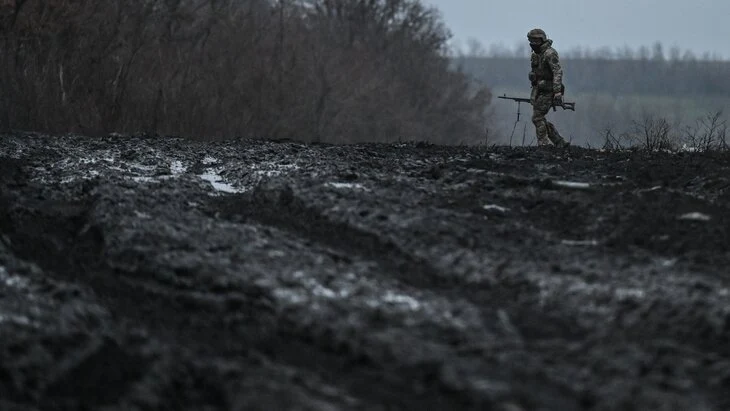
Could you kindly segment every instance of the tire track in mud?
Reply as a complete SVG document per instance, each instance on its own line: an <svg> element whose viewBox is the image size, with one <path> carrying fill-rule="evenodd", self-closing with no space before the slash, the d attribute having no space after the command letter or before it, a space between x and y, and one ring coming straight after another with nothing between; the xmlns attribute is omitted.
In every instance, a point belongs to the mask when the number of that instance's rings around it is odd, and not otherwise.
<svg viewBox="0 0 730 411"><path fill-rule="evenodd" d="M479 312L480 320L486 328L496 330L504 341L503 348L522 350L525 340L558 338L568 340L580 338L586 331L571 319L544 312L535 304L539 288L518 276L502 275L502 271L513 262L512 258L501 259L487 268L489 281L470 283L465 278L443 268L436 268L432 263L401 248L396 240L385 237L376 229L370 230L342 219L340 215L331 218L318 207L297 196L291 186L281 181L270 180L259 185L253 194L238 195L218 199L214 208L220 212L222 217L239 221L251 220L275 227L333 249L337 254L372 261L376 264L375 276L400 283L407 289L412 288L453 301L466 301ZM491 350L472 340L457 348L480 356ZM548 391L559 392L569 387L542 377L535 377ZM382 209L374 209L375 213L388 213L388 204L381 204ZM560 406L569 409L579 407L576 403L565 403ZM514 320L518 320L519 330L515 328ZM510 370L519 374L523 371L516 370ZM483 357L474 361L483 362ZM521 376L527 378L528 371Z"/></svg>
<svg viewBox="0 0 730 411"><path fill-rule="evenodd" d="M505 409L523 400L528 410L548 403L556 409L580 409L579 401L571 398L581 396L571 391L570 385L548 380L529 366L508 367L498 370L503 360L493 357L492 350L522 351L522 339L500 303L506 304L510 299L508 289L483 291L464 292L462 283L428 263L404 251L393 241L385 240L379 234L356 228L346 223L333 221L295 197L289 186L284 185L272 190L268 187L259 192L260 187L251 194L227 196L213 201L213 208L221 217L235 221L253 221L277 228L313 243L310 247L323 247L338 258L371 260L375 265L368 274L379 281L390 283L381 285L382 292L389 293L388 287L396 287L407 296L419 292L422 298L438 298L447 302L444 308L449 310L452 303L475 311L477 327L492 332L484 341L468 335L460 336L457 327L441 335L429 333L418 337L419 330L408 330L416 335L408 349L418 351L418 345L426 346L432 342L444 346L438 359L416 362L417 367L409 366L409 358L389 357L380 359L379 367L383 367L387 360L401 367L397 373L406 375L414 381L433 380L434 388L446 393L455 389L477 407L494 406L508 399L516 399L514 403L504 402ZM542 387L530 393L506 389L515 381L531 381L532 385ZM445 375L444 372L463 373L461 377ZM454 368L438 364L457 364ZM363 355L360 347L354 354ZM412 354L413 359L418 359L420 354ZM528 308L532 316L538 314ZM432 367L427 363L435 360ZM429 388L421 387L418 392ZM361 332L373 332L366 329Z"/></svg>
<svg viewBox="0 0 730 411"><path fill-rule="evenodd" d="M374 262L379 268L379 275L384 278L393 279L413 288L425 290L454 300L465 299L481 309L486 317L495 318L502 309L509 308L514 313L538 323L546 321L558 326L562 319L549 317L538 307L532 306L540 290L537 286L514 275L504 275L504 271L514 264L516 257L508 252L505 256L492 259L481 271L482 279L471 279L449 269L454 267L437 267L432 258L416 255L413 249L419 246L418 241L407 250L399 242L400 238L390 238L376 227L369 227L356 221L357 217L350 219L347 211L331 216L322 209L334 206L328 203L317 205L310 201L316 194L309 193L307 198L300 197L286 181L272 181L261 183L252 194L227 197L219 200L216 209L221 211L223 217L231 219L249 219L273 226L336 250L343 255L356 256ZM564 323L543 337L558 336L569 339L570 334L581 335L580 327L576 324ZM379 220L386 221L392 205L386 202L367 212L383 215ZM500 251L517 245L506 239L499 247ZM444 235L453 236L457 230L452 226ZM469 248L465 245L454 244L454 248Z"/></svg>
<svg viewBox="0 0 730 411"><path fill-rule="evenodd" d="M411 286L427 289L442 295L449 295L451 290L459 288L457 297L466 298L486 312L496 311L494 307L506 308L508 312L522 311L522 315L514 317L518 328L531 346L538 347L545 341L557 338L570 345L571 333L576 340L586 341L586 335L593 334L588 345L579 345L584 352L572 351L572 355L600 356L601 351L610 350L612 342L627 352L638 349L646 359L638 362L646 375L662 371L658 366L645 364L658 363L694 348L704 351L705 362L712 362L717 354L725 355L730 328L727 323L730 316L721 312L713 313L697 305L698 300L690 288L688 296L673 301L672 297L649 294L652 302L643 305L637 298L631 297L631 285L627 285L625 292L608 285L608 278L593 284L578 281L574 284L584 289L583 296L576 301L574 295L564 293L573 287L571 278L579 277L581 272L563 274L554 270L543 273L548 279L555 278L553 302L565 297L565 305L540 306L529 298L519 301L513 298L502 299L502 291L509 280L493 284L487 292L455 280L451 285L442 280L446 273L402 250L392 251L394 245L375 231L364 230L355 224L344 223L340 214L332 218L320 209L299 198L289 185L274 184L252 198L235 200L235 210L249 210L248 217L289 230L348 253L376 261L384 270L382 275L394 277ZM602 325L603 331L597 328L598 322L587 326L585 318L580 326L573 322L566 328L556 328L545 334L546 322L578 321L580 310L573 312L572 304L578 306L580 299L587 299L602 287L607 289L594 294L606 303L604 294L617 301L614 308L618 317ZM688 340L691 347L663 345L661 338ZM530 335L525 323L529 317L537 324L538 334ZM398 270L430 275L431 279L420 277L414 281ZM701 380L699 368L691 365L685 372L694 375L695 381ZM535 286L534 278L526 281L533 295L544 291ZM711 386L717 387L724 375L717 369ZM684 287L693 287L692 283L674 282L680 296ZM584 253L587 260L600 261L601 257L592 252ZM554 355L565 359L566 349L554 348ZM560 315L546 316L538 310L547 308ZM617 269L626 263L608 261L608 270L612 266ZM646 281L650 279L637 266L636 275ZM632 274L628 272L611 279L620 282ZM704 336L698 339L688 332L692 327ZM719 308L717 296L707 295L708 299ZM639 288L641 295L659 291ZM669 384L683 384L681 377ZM656 344L646 344L647 338L656 340ZM674 381L674 376L658 377ZM585 268L579 268L585 275L589 273ZM547 379L542 384L556 384ZM696 290L701 292L700 281ZM655 270L649 265L646 270ZM649 328L644 324L655 324ZM317 197L310 193L308 198Z"/></svg>
<svg viewBox="0 0 730 411"><path fill-rule="evenodd" d="M42 149L24 174L0 165L0 232L19 255L43 265L46 277L77 289L68 299L103 306L102 330L79 327L85 353L63 353L61 338L50 338L61 360L71 358L71 368L52 363L44 368L57 376L72 375L79 384L47 391L48 398L77 398L92 372L75 372L96 357L141 358L140 375L124 377L132 387L108 394L128 405L143 400L145 389L157 404L177 404L179 408L229 409L264 397L270 409L290 409L301 403L308 409L405 409L428 408L520 410L555 409L726 409L730 361L726 281L706 266L671 261L649 249L621 247L622 232L638 239L642 234L641 216L666 197L693 208L703 203L681 196L645 195L639 200L620 185L588 195L549 191L534 173L551 178L591 180L598 173L636 175L637 181L619 180L632 190L653 186L661 171L637 172L638 164L613 165L608 154L522 152L496 149L482 168L505 170L503 174L473 171L475 155L453 148L424 147L413 150L375 145L365 148L303 148L301 174L263 179L251 193L215 197L184 170L165 181L129 172L143 182L127 181L103 170L108 165L75 147L65 147L82 161L97 161L94 169L74 170L73 161L44 168ZM247 143L244 150L228 144L214 157L247 158L220 173L240 187L250 187L250 160L272 164L287 146ZM614 211L629 210L624 219L607 220L591 229L596 233L613 230L617 245L566 246L559 239L588 232L592 217L607 214L590 203L612 199L616 193L624 193ZM94 142L93 147L121 151L133 162L144 151L146 164L163 161L162 171L174 162L191 164L205 156L177 142L169 158L150 141L141 151L109 141ZM547 218L565 203L587 214L570 228L567 211L556 222ZM27 372L0 366L0 392ZM15 308L0 298L0 314L14 315ZM665 174L683 185L687 171ZM700 222L688 233L705 242ZM0 343L0 360L16 351ZM484 208L485 202L511 208L510 212ZM62 186L50 185L59 169ZM727 243L720 226L716 245ZM87 406L111 401L88 398ZM583 160L561 165L570 155ZM657 221L674 221L671 212ZM703 196L701 180L693 186ZM0 319L0 333L10 329ZM441 171L427 171L438 162ZM728 256L713 255L720 263Z"/></svg>
<svg viewBox="0 0 730 411"><path fill-rule="evenodd" d="M188 350L211 355L211 351L221 350L222 355L238 355L238 360L255 366L256 361L249 360L250 345L249 333L226 333L228 324L221 320L220 314L228 306L239 313L246 300L238 297L233 303L227 302L205 305L205 299L189 296L160 288L154 292L131 281L125 281L101 262L103 234L93 229L87 229L85 236L78 235L84 228L92 201L85 199L75 201L53 200L40 200L26 205L17 197L3 197L0 206L3 216L0 226L3 234L19 256L28 260L37 262L49 274L60 280L91 287L96 297L101 300L119 321L135 326L143 326L156 338L160 338L181 356ZM193 303L200 316L189 318L179 314L190 311ZM258 310L252 318L259 321L265 321L263 310ZM31 187L41 192L43 187ZM230 409L226 406L219 404L221 409ZM236 341L230 348L226 344Z"/></svg>
<svg viewBox="0 0 730 411"><path fill-rule="evenodd" d="M25 219L25 227L36 226L38 230L12 230L18 247L31 259L39 259L37 254L48 254L44 266L50 271L58 274L63 278L88 285L123 318L134 320L141 319L159 337L169 341L178 339L187 340L191 337L183 332L191 326L170 320L178 309L184 312L192 307L204 311L218 305L215 297L207 299L198 295L192 296L178 291L178 298L172 297L168 285L151 284L141 278L150 274L143 271L130 272L111 270L104 265L95 264L94 259L75 262L75 253L65 254L68 250L59 244L59 240L65 240L78 231L84 232L90 244L97 245L103 242L104 231L89 226L82 221L89 218L84 209L94 205L81 203L65 204L61 201L36 204L25 208L34 216ZM402 385L408 378L391 378L400 372L388 371L391 377L383 378L384 369L381 364L372 372L368 371L360 377L355 376L356 380L368 380L367 389L355 390L367 397L379 397L373 393L375 387L382 386L382 395L388 398L391 404L402 404L406 408L423 404L443 403L447 407L451 400L462 404L467 398L460 395L442 397L439 392L420 387L411 398L403 398L402 393L413 390L408 384ZM343 368L343 352L324 353L332 350L333 343L325 340L330 337L326 335L323 341L315 342L318 354L314 362L320 364L330 363L339 365L334 368ZM269 353L275 345L280 350L274 350L278 356L287 357L290 362L302 363L299 353L287 354L285 348L292 343L281 344L277 338L257 344ZM231 336L212 331L209 338L196 338L201 347L211 346L220 348L220 342L229 340ZM311 331L295 331L284 330L286 337L293 337L298 340L311 340L303 345L311 347L313 335ZM35 211L47 209L55 211L65 209L70 210L66 216L50 215L48 221L41 221L45 217L38 217ZM45 242L34 243L35 235L47 231L50 227L64 232L55 235L48 235ZM363 355L368 355L360 350L354 359L345 357L344 364L361 361L370 362ZM219 328L218 323L208 320L207 316L197 312L198 322L211 322L213 329ZM76 238L76 249L83 260L87 254L81 251L82 238ZM37 249L42 249L42 253L35 253L23 248L25 242ZM287 326L292 330L302 329L296 318ZM304 356L306 365L312 366L312 359ZM428 374L440 373L437 366ZM100 250L86 250L99 256ZM95 183L85 183L85 187L93 187ZM159 302L160 296L168 301ZM67 225L65 220L73 220ZM322 339L314 334L314 339ZM195 330L191 333L197 333L202 330ZM209 328L200 327L207 332ZM17 222L23 219L13 218ZM384 386L383 380L389 380ZM112 282L109 277L116 278Z"/></svg>
<svg viewBox="0 0 730 411"><path fill-rule="evenodd" d="M477 358L458 360L451 349L446 350L452 355L446 355L441 346L450 342L438 342L461 334L455 326L459 318L453 319L444 315L454 309L464 310L450 302L431 301L429 296L426 300L418 299L417 305L424 304L430 312L426 316L444 317L442 327L446 327L444 336L433 336L431 326L422 330L408 326L402 330L407 334L395 335L388 328L399 329L399 318L404 314L381 312L377 309L369 315L372 310L367 307L369 301L373 298L377 301L384 298L394 299L397 304L410 304L408 296L393 294L379 282L372 284L366 282L359 292L366 294L364 299L347 294L347 280L339 289L332 285L325 285L306 272L303 278L305 286L310 280L315 282L313 290L324 295L328 298L296 306L297 311L317 313L317 304L327 304L334 298L334 310L350 316L330 324L328 317L314 320L298 314L290 314L278 318L280 324L286 324L281 328L286 336L296 336L298 341L308 340L320 354L314 356L318 363L327 363L320 358L323 350L328 353L335 351L338 362L344 361L348 363L364 361L375 365L374 375L380 376L370 382L369 391L375 387L383 385L383 381L387 381L384 389L391 393L395 386L399 393L413 391L413 397L405 400L401 397L390 401L395 404L406 400L409 408L414 402L420 402L424 396L432 401L453 401L479 404L488 403L505 395L500 387L498 393L490 392L478 392L484 388L471 388L465 393L457 393L464 388L458 389L455 395L439 395L472 382L476 374L483 380L484 376L494 373L482 368L477 374L472 373L465 376L449 376L442 373L448 372L449 362L456 364L473 361ZM561 395L555 398L556 393L549 389L543 394L545 403L558 402L563 403L567 400ZM303 359L296 353L290 357L286 357L290 352L286 350L278 350L278 355L285 357L290 362L299 362ZM479 318L470 320L470 327L477 327L469 333L481 333L484 328ZM422 354L411 354L402 359L403 350L406 346L410 349L421 346ZM512 380L521 379L514 374L521 374L520 370L506 372L499 380ZM303 250L308 254L320 254L316 247L305 244ZM275 232L278 242L283 243L287 241L283 234ZM427 387L411 387L412 381L420 381ZM275 293L280 289L279 285L274 284L273 288L267 284L268 289ZM463 335L473 344L475 340L473 336ZM428 308L433 304L438 304L442 309ZM354 327L347 322L350 317L356 323ZM280 340L275 339L267 344L274 345ZM570 409L574 407L563 404L563 409ZM355 376L361 374L357 367L354 372ZM547 384L541 378L533 377L541 381L541 385ZM366 268L365 276L373 275ZM430 340L435 342L436 346L430 347ZM500 344L512 345L510 340ZM412 311L407 314L417 318ZM382 334L378 334L378 329L383 329ZM464 363L456 368L463 369ZM483 335L489 339L495 336ZM319 262L314 268L321 267ZM346 295L338 297L344 291ZM365 302L365 306L352 304L361 304ZM293 239L299 245L299 240ZM380 296L385 291L385 297ZM352 303L348 299L357 301ZM474 315L468 313L460 315ZM374 314L376 318L369 318ZM369 336L374 333L376 337ZM255 258L253 254L249 256Z"/></svg>
<svg viewBox="0 0 730 411"><path fill-rule="evenodd" d="M183 290L151 280L152 273L114 269L97 258L103 256L104 230L89 225L89 212L94 206L94 200L90 198L76 201L43 200L28 204L14 204L22 213L11 214L0 226L11 239L15 250L20 257L39 262L44 270L58 279L90 287L96 296L122 324L142 325L154 338L178 352L200 355L210 359L224 358L258 369L262 360L291 365L304 372L303 377L310 372L360 398L357 402L350 401L348 408L359 408L369 404L389 404L400 409L419 409L425 406L453 407L462 408L471 401L458 395L446 395L437 387L422 387L414 392L407 375L387 378L398 374L381 364L373 368L365 351L349 352L348 344L340 338L328 342L334 336L306 329L296 318L282 318L272 306L271 289L252 287L247 291L236 286L226 290L193 291ZM194 316L184 316L189 312L195 312ZM229 409L221 402L220 409Z"/></svg>

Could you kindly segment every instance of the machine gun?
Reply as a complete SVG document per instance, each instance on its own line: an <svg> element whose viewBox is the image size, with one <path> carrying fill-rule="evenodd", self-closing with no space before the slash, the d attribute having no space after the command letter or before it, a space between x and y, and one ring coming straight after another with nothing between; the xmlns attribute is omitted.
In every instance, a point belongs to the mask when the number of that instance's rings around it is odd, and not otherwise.
<svg viewBox="0 0 730 411"><path fill-rule="evenodd" d="M518 103L517 120L519 123L520 115L520 103L529 103L532 101L528 98L512 97L505 95L497 97L501 99L506 99L515 101ZM554 104L554 102L552 106L554 112L558 106L566 110L570 110L575 111L575 102L563 102L559 105Z"/></svg>

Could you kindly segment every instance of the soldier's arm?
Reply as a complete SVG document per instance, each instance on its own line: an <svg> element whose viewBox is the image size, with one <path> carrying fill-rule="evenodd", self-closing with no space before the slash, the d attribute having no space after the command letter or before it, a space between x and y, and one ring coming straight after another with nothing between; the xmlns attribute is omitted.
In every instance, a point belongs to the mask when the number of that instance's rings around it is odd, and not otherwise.
<svg viewBox="0 0 730 411"><path fill-rule="evenodd" d="M556 51L552 50L547 56L547 61L550 67L553 74L553 89L554 93L562 93L562 85L563 73L558 54Z"/></svg>

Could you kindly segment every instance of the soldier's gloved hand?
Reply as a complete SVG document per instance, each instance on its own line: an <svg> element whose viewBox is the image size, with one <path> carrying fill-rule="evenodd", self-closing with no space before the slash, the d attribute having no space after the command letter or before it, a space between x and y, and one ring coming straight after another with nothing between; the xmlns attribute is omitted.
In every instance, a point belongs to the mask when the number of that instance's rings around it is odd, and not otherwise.
<svg viewBox="0 0 730 411"><path fill-rule="evenodd" d="M562 106L563 104L563 98L562 93L555 93L554 96L553 101L555 106Z"/></svg>

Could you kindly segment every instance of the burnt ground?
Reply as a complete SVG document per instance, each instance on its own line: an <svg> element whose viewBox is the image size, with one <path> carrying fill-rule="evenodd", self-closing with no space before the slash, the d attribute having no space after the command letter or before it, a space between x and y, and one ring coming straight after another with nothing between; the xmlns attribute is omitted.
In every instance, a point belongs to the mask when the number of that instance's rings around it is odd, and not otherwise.
<svg viewBox="0 0 730 411"><path fill-rule="evenodd" d="M543 410L730 410L730 154L609 152L572 148L564 150L446 147L417 144L336 146L275 142L196 143L178 139L54 137L29 134L0 137L0 410Z"/></svg>

